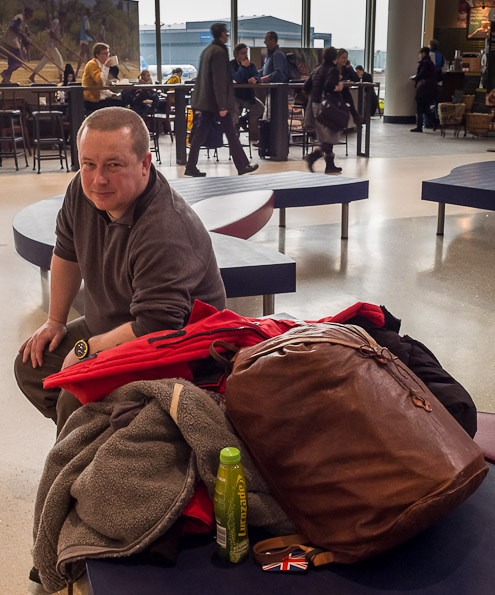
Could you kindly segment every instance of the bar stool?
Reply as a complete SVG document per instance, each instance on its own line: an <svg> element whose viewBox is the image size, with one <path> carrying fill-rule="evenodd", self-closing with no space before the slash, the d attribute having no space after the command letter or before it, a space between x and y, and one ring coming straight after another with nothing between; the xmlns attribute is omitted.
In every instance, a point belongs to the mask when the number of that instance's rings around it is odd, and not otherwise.
<svg viewBox="0 0 495 595"><path fill-rule="evenodd" d="M142 116L146 124L149 131L150 139L150 152L155 154L156 161L161 164L161 159L159 141L159 125L158 121L155 117L155 112L151 110L151 106L149 106L150 111ZM146 100L142 103L146 103L148 101L152 100Z"/></svg>
<svg viewBox="0 0 495 595"><path fill-rule="evenodd" d="M4 157L14 157L16 170L19 170L18 157L23 154L27 168L28 164L21 110L15 109L0 109L0 166ZM18 143L22 143L22 150L18 150ZM5 149L3 145L7 145Z"/></svg>
<svg viewBox="0 0 495 595"><path fill-rule="evenodd" d="M38 111L32 112L33 124L33 170L36 170L36 162L39 175L41 172L41 160L48 160L59 159L61 164L61 169L64 169L63 160L65 160L65 167L68 173L67 151L63 121L63 112L55 110L49 111ZM42 153L42 149L47 149L52 152L46 153ZM41 135L46 133L46 136Z"/></svg>
<svg viewBox="0 0 495 595"><path fill-rule="evenodd" d="M67 159L67 147L66 147L64 126L63 122L64 114L60 109L52 109L58 107L56 99L58 91L56 84L40 84L34 83L29 86L37 96L37 110L32 112L33 126L33 170L36 170L36 161L38 165L38 174L41 173L41 160L48 160L59 159L61 164L61 169L63 169L63 159L65 159L65 166L67 171L69 171ZM41 153L45 149L52 152Z"/></svg>

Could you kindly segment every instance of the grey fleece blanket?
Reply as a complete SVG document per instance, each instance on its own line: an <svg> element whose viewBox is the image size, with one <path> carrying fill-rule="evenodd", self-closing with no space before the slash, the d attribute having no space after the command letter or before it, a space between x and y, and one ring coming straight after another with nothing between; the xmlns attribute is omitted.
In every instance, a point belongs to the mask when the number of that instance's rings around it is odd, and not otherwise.
<svg viewBox="0 0 495 595"><path fill-rule="evenodd" d="M266 528L278 534L294 532L294 527L274 500L243 445L235 435L223 411L206 392L181 379L138 381L117 389L102 401L85 405L71 416L48 456L38 490L35 508L33 560L46 591L53 592L79 578L84 571L84 558L128 556L143 550L171 527L192 495L199 480L204 482L213 498L220 451L225 446L237 446L241 450L249 496L249 524ZM112 417L117 411L134 409L135 415L129 425L120 428Z"/></svg>

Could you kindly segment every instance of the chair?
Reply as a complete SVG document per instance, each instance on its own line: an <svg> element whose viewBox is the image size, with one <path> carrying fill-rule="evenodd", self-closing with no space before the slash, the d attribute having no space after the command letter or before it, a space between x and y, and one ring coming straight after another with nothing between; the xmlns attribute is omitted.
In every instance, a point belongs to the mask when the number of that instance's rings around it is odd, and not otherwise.
<svg viewBox="0 0 495 595"><path fill-rule="evenodd" d="M151 105L148 113L142 114L142 116L146 124L150 134L150 152L155 153L156 161L161 164L161 159L159 141L159 121L157 120L155 112L151 109ZM152 103L152 100L145 100L143 103L149 102Z"/></svg>
<svg viewBox="0 0 495 595"><path fill-rule="evenodd" d="M55 102L55 95L57 91L56 85L46 85L32 84L33 90L37 95L37 110L32 112L33 124L33 170L35 170L37 164L37 173L41 174L41 160L48 160L59 159L61 164L61 169L64 168L63 162L65 158L65 169L69 171L67 159L67 149L65 139L65 133L63 121L64 113L57 109L53 109ZM44 89L37 92L33 87L54 87L53 91ZM45 149L51 152L42 153Z"/></svg>
<svg viewBox="0 0 495 595"><path fill-rule="evenodd" d="M14 91L12 98L6 98L6 92L0 89L0 164L1 166L3 157L13 157L15 162L16 170L19 170L18 157L24 153L25 162L27 168L28 164L26 149L26 142L24 133L23 116L23 111L18 109ZM18 150L18 143L22 143L22 150Z"/></svg>
<svg viewBox="0 0 495 595"><path fill-rule="evenodd" d="M302 159L309 152L308 149L318 145L314 137L314 132L306 127L304 123L305 115L305 107L292 102L289 106L289 124L288 128L289 140L289 145L302 147Z"/></svg>

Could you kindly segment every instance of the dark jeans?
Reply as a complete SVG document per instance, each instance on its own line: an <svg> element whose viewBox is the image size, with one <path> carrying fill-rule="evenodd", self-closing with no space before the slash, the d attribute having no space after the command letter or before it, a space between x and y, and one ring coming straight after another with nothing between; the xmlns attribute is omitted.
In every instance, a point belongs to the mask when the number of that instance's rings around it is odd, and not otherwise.
<svg viewBox="0 0 495 595"><path fill-rule="evenodd" d="M43 389L43 379L47 376L59 372L66 356L73 348L76 342L81 339L88 340L91 335L83 317L82 317L67 324L67 334L58 347L53 352L49 352L47 347L43 354L43 363L41 367L33 368L29 359L26 363L22 363L22 354L18 355L15 361L14 371L18 386L31 403L45 416L53 420L57 425L57 436L71 413L82 405L72 393L60 388L48 389Z"/></svg>
<svg viewBox="0 0 495 595"><path fill-rule="evenodd" d="M196 168L198 160L200 148L205 144L207 137L213 123L217 116L222 126L222 132L226 135L232 157L235 165L238 171L245 169L250 164L244 152L238 137L237 132L232 119L232 115L228 113L223 117L219 117L217 113L206 111L200 111L197 125L195 127L192 136L188 160L186 165L186 169L192 169Z"/></svg>

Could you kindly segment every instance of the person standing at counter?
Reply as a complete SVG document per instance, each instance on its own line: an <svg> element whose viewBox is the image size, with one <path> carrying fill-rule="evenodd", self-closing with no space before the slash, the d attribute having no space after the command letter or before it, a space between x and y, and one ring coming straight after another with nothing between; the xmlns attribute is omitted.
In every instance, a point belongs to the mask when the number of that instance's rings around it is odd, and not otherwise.
<svg viewBox="0 0 495 595"><path fill-rule="evenodd" d="M340 73L341 79L343 81L359 82L359 78L358 76L350 64L347 50L343 48L337 50L337 57L335 61L335 65ZM362 126L365 121L363 117L358 114L351 94L348 88L344 87L342 94L344 101L348 104L354 122L357 127Z"/></svg>
<svg viewBox="0 0 495 595"><path fill-rule="evenodd" d="M249 129L249 135L250 141L255 142L259 141L259 120L263 116L265 105L256 97L254 89L250 88L243 88L241 89L235 89L235 93L238 109L236 115L236 120L238 120L243 109L246 109L248 113ZM244 84L255 84L260 82L260 77L257 68L247 57L247 46L243 43L235 45L234 52L234 59L230 61L232 72L232 76L235 83Z"/></svg>
<svg viewBox="0 0 495 595"><path fill-rule="evenodd" d="M258 165L250 165L241 145L233 122L232 113L237 109L231 70L226 45L228 34L226 23L213 23L210 28L213 39L212 43L201 53L199 69L191 102L191 107L199 113L198 123L193 129L188 160L186 166L185 175L195 177L205 177L205 173L198 170L197 165L200 149L204 144L215 121L219 121L223 132L227 137L231 154L239 175L247 174L256 170Z"/></svg>
<svg viewBox="0 0 495 595"><path fill-rule="evenodd" d="M425 121L425 125L436 129L436 123L432 114L431 105L436 101L437 95L437 75L435 67L429 55L429 47L424 47L420 49L418 66L416 75L409 77L415 81L417 112L416 115L417 123L415 128L411 129L411 132L423 132L423 120Z"/></svg>
<svg viewBox="0 0 495 595"><path fill-rule="evenodd" d="M272 30L266 33L264 41L268 51L263 67L259 72L261 79L261 83L285 83L289 82L289 72L286 54L280 48L278 44L278 34Z"/></svg>

